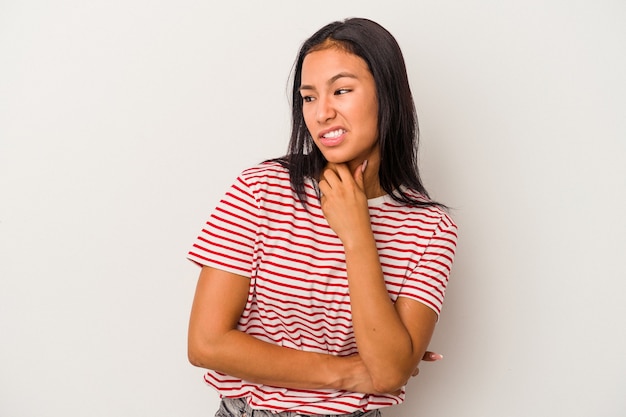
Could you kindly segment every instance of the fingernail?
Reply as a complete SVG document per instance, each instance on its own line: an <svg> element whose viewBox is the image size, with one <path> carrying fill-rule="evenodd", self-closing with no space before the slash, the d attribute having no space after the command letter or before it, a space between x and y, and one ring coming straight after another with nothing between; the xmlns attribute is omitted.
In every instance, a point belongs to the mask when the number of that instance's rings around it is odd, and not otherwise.
<svg viewBox="0 0 626 417"><path fill-rule="evenodd" d="M361 167L362 172L362 174L365 170L367 166L368 162L369 161L365 160L364 161L362 164L362 169Z"/></svg>

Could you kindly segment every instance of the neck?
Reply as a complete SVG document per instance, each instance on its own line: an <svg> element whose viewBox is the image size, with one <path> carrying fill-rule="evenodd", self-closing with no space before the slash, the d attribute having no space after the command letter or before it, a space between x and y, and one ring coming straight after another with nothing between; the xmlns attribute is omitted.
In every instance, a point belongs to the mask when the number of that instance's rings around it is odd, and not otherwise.
<svg viewBox="0 0 626 417"><path fill-rule="evenodd" d="M380 185L379 176L379 161L375 159L369 160L366 168L364 174L364 183L365 187L364 191L368 199L379 197L385 195L386 193ZM355 167L350 171L355 172L353 171L359 167Z"/></svg>
<svg viewBox="0 0 626 417"><path fill-rule="evenodd" d="M386 194L386 193L379 184L377 174L376 175L376 181L375 185L370 179L371 182L367 183L366 181L365 189L365 193L367 198L370 199L380 197Z"/></svg>

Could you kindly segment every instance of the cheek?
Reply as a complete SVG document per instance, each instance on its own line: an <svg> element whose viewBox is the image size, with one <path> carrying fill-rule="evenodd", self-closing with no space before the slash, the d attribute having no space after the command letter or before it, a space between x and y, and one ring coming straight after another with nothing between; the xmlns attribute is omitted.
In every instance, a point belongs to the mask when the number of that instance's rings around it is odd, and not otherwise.
<svg viewBox="0 0 626 417"><path fill-rule="evenodd" d="M313 127L314 116L313 111L310 106L305 106L302 111L303 117L305 124L309 130L312 125Z"/></svg>
<svg viewBox="0 0 626 417"><path fill-rule="evenodd" d="M378 129L378 103L376 102L370 106L369 112L369 116L368 117L371 122L371 124L377 131Z"/></svg>
<svg viewBox="0 0 626 417"><path fill-rule="evenodd" d="M370 128L372 123L377 124L378 115L377 106L378 108L377 102L372 102L367 98L363 98L357 101L346 106L342 109L343 114L350 115L353 120L359 119L361 125L365 124Z"/></svg>

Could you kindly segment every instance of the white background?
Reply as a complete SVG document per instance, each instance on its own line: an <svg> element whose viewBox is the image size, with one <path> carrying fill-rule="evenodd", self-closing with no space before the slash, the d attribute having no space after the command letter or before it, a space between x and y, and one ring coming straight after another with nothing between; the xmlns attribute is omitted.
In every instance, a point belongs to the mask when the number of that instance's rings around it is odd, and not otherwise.
<svg viewBox="0 0 626 417"><path fill-rule="evenodd" d="M426 185L434 197L453 207L461 238L446 303L431 347L446 356L442 363L422 365L421 375L410 383L407 403L385 412L386 417L621 416L626 415L626 237L626 3L622 0L430 1L270 1L56 0L0 0L0 417L60 416L211 416L218 405L217 395L201 381L203 372L186 361L186 325L198 269L185 259L186 251L217 200L242 168L285 152L289 130L287 79L300 43L325 23L352 15L376 19L396 36L406 57L422 130L421 164Z"/></svg>

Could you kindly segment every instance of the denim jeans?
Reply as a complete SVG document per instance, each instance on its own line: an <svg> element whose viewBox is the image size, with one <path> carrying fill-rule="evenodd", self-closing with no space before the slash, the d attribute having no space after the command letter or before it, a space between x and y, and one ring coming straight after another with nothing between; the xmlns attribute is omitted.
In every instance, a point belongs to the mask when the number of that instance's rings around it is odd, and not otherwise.
<svg viewBox="0 0 626 417"><path fill-rule="evenodd" d="M288 411L277 413L273 413L268 410L259 410L253 409L249 406L244 398L225 398L221 401L219 409L215 415L215 417L301 417L299 416L308 417L380 417L381 415L380 410L377 409L363 412L364 411L357 411L353 413L345 414L321 415L323 414L305 415Z"/></svg>

